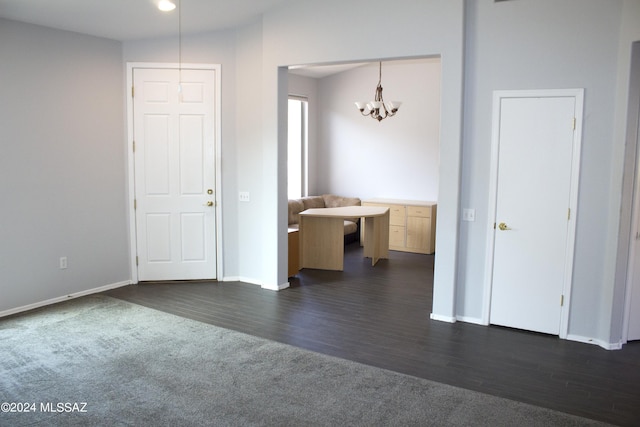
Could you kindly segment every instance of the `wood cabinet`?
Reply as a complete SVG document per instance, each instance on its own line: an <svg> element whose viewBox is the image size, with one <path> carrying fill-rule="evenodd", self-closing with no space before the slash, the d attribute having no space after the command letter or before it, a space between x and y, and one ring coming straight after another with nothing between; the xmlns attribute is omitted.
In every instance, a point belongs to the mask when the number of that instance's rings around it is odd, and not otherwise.
<svg viewBox="0 0 640 427"><path fill-rule="evenodd" d="M288 228L288 277L291 277L299 273L300 268L299 255L300 250L299 241L299 233L298 229Z"/></svg>
<svg viewBox="0 0 640 427"><path fill-rule="evenodd" d="M361 202L363 206L384 206L390 208L389 249L392 250L429 254L435 253L435 233L437 204L434 202L391 199L372 199ZM365 227L361 227L362 233Z"/></svg>

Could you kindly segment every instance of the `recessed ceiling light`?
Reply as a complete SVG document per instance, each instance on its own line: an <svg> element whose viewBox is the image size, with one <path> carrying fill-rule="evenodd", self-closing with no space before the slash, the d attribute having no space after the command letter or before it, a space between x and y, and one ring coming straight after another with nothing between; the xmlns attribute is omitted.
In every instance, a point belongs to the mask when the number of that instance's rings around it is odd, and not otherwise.
<svg viewBox="0 0 640 427"><path fill-rule="evenodd" d="M158 4L158 8L162 11L166 12L174 10L176 6L172 1L168 0L161 0Z"/></svg>

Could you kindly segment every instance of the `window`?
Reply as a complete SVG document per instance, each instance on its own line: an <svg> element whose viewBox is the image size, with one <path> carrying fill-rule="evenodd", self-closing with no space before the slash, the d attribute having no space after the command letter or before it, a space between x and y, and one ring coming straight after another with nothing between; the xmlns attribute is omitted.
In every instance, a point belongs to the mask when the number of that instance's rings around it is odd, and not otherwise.
<svg viewBox="0 0 640 427"><path fill-rule="evenodd" d="M307 183L307 127L308 123L307 116L308 103L306 98L296 97L290 96L288 102L288 199L296 199L307 195L308 190Z"/></svg>

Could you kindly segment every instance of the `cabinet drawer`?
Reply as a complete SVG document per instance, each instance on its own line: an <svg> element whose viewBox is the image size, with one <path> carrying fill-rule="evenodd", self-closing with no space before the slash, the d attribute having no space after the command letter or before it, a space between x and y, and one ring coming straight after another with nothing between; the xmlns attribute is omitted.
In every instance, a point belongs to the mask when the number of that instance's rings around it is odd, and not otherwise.
<svg viewBox="0 0 640 427"><path fill-rule="evenodd" d="M405 206L401 205L386 204L378 203L365 202L362 206L374 206L389 207L389 217L390 225L394 225L405 226Z"/></svg>
<svg viewBox="0 0 640 427"><path fill-rule="evenodd" d="M432 211L430 206L408 206L407 209L408 209L407 214L408 216L421 217L431 217L432 213L431 211Z"/></svg>
<svg viewBox="0 0 640 427"><path fill-rule="evenodd" d="M405 227L401 226L390 225L389 230L389 247L403 247L405 244Z"/></svg>
<svg viewBox="0 0 640 427"><path fill-rule="evenodd" d="M405 224L405 206L391 205L389 207L389 216L390 214L389 220L391 225L395 225L404 226Z"/></svg>

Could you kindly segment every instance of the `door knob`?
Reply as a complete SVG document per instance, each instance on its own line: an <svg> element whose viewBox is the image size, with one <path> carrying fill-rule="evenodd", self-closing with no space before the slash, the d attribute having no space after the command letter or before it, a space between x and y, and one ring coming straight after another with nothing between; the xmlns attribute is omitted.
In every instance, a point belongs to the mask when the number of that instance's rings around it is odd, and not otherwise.
<svg viewBox="0 0 640 427"><path fill-rule="evenodd" d="M208 189L207 192L207 194L211 195L212 193L213 195L213 189Z"/></svg>
<svg viewBox="0 0 640 427"><path fill-rule="evenodd" d="M206 205L210 207L214 205L214 202L212 201L207 201Z"/></svg>
<svg viewBox="0 0 640 427"><path fill-rule="evenodd" d="M511 230L511 228L507 226L507 224L503 222L498 225L498 228L503 231L510 230Z"/></svg>

